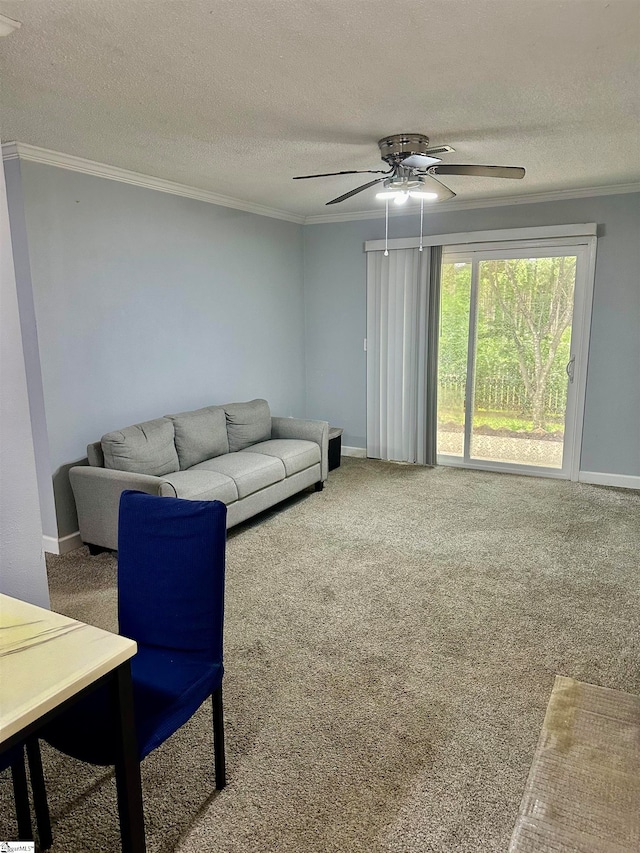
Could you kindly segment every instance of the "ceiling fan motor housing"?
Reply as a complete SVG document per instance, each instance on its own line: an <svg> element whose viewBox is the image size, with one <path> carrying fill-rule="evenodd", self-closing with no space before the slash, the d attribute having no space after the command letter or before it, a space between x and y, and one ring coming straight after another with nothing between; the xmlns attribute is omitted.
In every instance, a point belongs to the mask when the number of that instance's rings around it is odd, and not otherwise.
<svg viewBox="0 0 640 853"><path fill-rule="evenodd" d="M390 165L400 165L408 156L419 154L425 155L428 149L429 139L426 135L414 133L392 135L381 139L378 143L382 159Z"/></svg>

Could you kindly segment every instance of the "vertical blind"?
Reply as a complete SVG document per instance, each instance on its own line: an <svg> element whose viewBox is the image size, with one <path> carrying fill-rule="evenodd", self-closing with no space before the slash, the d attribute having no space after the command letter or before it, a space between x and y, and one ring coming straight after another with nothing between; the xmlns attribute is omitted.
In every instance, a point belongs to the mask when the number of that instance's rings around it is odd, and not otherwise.
<svg viewBox="0 0 640 853"><path fill-rule="evenodd" d="M380 251L367 252L367 453L369 457L422 464L435 464L437 361L437 340L441 247L433 247L429 250L407 249L391 250L387 257Z"/></svg>

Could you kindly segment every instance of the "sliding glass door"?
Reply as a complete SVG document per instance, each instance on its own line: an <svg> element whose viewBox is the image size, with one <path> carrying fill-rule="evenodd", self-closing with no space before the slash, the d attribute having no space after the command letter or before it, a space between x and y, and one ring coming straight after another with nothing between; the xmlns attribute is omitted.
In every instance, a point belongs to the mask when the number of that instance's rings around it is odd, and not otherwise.
<svg viewBox="0 0 640 853"><path fill-rule="evenodd" d="M438 461L443 464L569 477L575 431L576 387L573 382L580 322L576 331L576 287L587 268L584 246L547 245L534 247L480 249L468 252L462 247L452 247L443 255L438 370Z"/></svg>

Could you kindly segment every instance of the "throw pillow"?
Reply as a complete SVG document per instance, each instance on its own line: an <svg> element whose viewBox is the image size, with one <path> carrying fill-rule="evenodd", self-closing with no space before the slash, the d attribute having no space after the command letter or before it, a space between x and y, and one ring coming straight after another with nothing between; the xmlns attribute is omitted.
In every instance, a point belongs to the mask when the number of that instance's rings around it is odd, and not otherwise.
<svg viewBox="0 0 640 853"><path fill-rule="evenodd" d="M174 442L174 427L172 422L164 417L134 425L121 430L110 432L102 437L101 444L104 456L104 463L106 468L158 476L179 470L179 462Z"/></svg>
<svg viewBox="0 0 640 853"><path fill-rule="evenodd" d="M269 406L265 399L256 399L245 403L234 403L225 405L224 409L226 414L227 430L230 452L234 452L259 442L271 439L271 416Z"/></svg>
<svg viewBox="0 0 640 853"><path fill-rule="evenodd" d="M167 416L173 423L175 431L175 443L181 470L189 468L199 463L229 452L229 444L227 436L225 409L217 406L210 406L198 410Z"/></svg>

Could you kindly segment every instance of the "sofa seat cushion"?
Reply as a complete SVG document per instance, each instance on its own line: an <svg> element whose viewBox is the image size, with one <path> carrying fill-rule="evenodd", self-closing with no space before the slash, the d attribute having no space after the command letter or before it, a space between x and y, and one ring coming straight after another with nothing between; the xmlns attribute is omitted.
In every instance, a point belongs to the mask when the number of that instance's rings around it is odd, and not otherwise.
<svg viewBox="0 0 640 853"><path fill-rule="evenodd" d="M198 410L165 416L173 422L175 431L175 444L182 471L189 468L196 464L222 454L229 453L229 445L226 424L226 416L224 408L216 406L210 406Z"/></svg>
<svg viewBox="0 0 640 853"><path fill-rule="evenodd" d="M234 502L238 499L238 491L233 479L217 472L204 470L191 470L189 471L180 471L163 476L159 488L159 495L164 496L195 500L219 500L227 505Z"/></svg>
<svg viewBox="0 0 640 853"><path fill-rule="evenodd" d="M135 473L159 476L179 470L179 462L174 442L174 426L171 420L160 418L108 433L102 437L101 444L106 468Z"/></svg>
<svg viewBox="0 0 640 853"><path fill-rule="evenodd" d="M270 409L267 401L263 399L256 399L248 402L225 404L226 422L229 445L229 450L233 452L240 451L254 444L271 438L271 418Z"/></svg>
<svg viewBox="0 0 640 853"><path fill-rule="evenodd" d="M286 475L290 476L304 470L321 461L320 447L317 443L305 440L287 439L274 439L258 443L245 449L245 452L259 453L281 459L285 467Z"/></svg>
<svg viewBox="0 0 640 853"><path fill-rule="evenodd" d="M231 478L235 481L239 498L243 498L284 479L286 475L283 462L276 457L241 451L227 454L199 464L190 469L187 473L202 471L213 471Z"/></svg>

